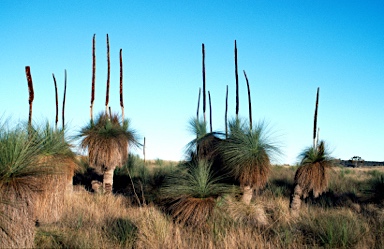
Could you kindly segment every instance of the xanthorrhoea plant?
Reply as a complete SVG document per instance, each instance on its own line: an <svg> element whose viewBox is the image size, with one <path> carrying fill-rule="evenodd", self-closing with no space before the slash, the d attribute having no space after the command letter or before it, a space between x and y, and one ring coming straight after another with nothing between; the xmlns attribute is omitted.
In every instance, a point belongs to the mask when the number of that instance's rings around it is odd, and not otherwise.
<svg viewBox="0 0 384 249"><path fill-rule="evenodd" d="M130 145L138 146L139 144L136 132L129 127L129 120L125 120L123 124L120 124L118 115L114 114L110 117L101 112L94 122L91 122L81 130L78 137L82 139L81 143L81 147L88 150L89 160L90 167L95 167L98 172L104 176L103 185L104 191L108 193L112 191L113 179L113 172L116 167L121 167L127 159L128 155L128 149Z"/></svg>
<svg viewBox="0 0 384 249"><path fill-rule="evenodd" d="M268 129L267 125L263 122L256 124L252 129L239 119L234 119L229 123L230 131L228 138L222 141L219 145L219 153L223 159L224 165L228 168L230 172L240 183L243 193L242 199L244 203L249 204L252 198L254 190L258 190L266 185L270 171L271 159L280 154L281 152L276 142L274 142Z"/></svg>
<svg viewBox="0 0 384 249"><path fill-rule="evenodd" d="M312 193L315 198L317 197L325 191L328 185L328 178L327 169L333 166L333 160L330 156L330 154L326 148L324 141L321 141L317 147L310 147L303 150L299 157L301 158L300 166L297 170L295 175L294 184L294 190L293 194L291 198L290 206L292 214L295 216L297 215L301 205L301 198L306 198Z"/></svg>

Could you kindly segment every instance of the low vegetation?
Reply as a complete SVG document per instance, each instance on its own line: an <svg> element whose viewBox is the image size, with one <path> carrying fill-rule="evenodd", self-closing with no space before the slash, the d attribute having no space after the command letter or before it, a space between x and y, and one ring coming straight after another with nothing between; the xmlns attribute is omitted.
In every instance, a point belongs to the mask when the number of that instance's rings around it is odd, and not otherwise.
<svg viewBox="0 0 384 249"><path fill-rule="evenodd" d="M90 167L86 156L76 157L71 153L62 130L52 129L47 125L40 129L26 128L22 126L9 129L3 125L0 130L0 177L1 203L0 223L1 247L72 248L286 248L381 248L384 241L384 169L380 167L372 168L354 168L334 167L328 168L328 186L322 186L318 195L310 194L303 199L299 214L293 215L289 204L298 181L294 179L298 166L269 166L269 176L264 186L254 192L251 203L243 203L241 184L233 177L221 177L213 172L212 162L201 159L184 162L169 162L161 160L144 161L136 155L129 154L125 164L115 170L113 195L94 192L91 185L94 169ZM75 171L73 191L68 191L68 173Z"/></svg>
<svg viewBox="0 0 384 249"><path fill-rule="evenodd" d="M384 190L379 183L384 175L384 168L360 170L335 167L329 171L329 189L317 198L309 197L302 203L300 215L296 218L291 216L289 204L293 189L296 167L288 166L272 166L269 180L265 188L260 190L249 206L243 203L237 187L223 195L219 196L216 192L203 194L200 199L192 199L198 205L206 200L207 196L217 196L209 200L210 213L200 219L192 215L192 221L184 220L181 211L175 215L180 200L188 200L188 196L203 189L196 186L180 187L171 192L168 179L172 180L175 173L185 170L185 166L167 166L168 162L162 162L162 166L152 164L143 175L137 174L133 179L135 187L141 186L137 182L142 181L144 194L139 187L137 192L141 202L141 208L138 204L135 197L128 193L109 195L94 194L87 191L80 185L74 186L75 191L67 197L63 215L59 222L43 224L36 229L35 246L39 248L93 248L97 247L130 248L306 248L381 248L384 238L384 222L383 199L374 193L382 193ZM157 181L165 190L152 193L144 191L153 188L153 181ZM136 160L136 164L130 166L132 171L136 167L147 167L143 161ZM179 178L178 183L185 181L194 182L188 174ZM172 208L164 201L164 197L176 205ZM204 168L200 165L200 175ZM164 181L158 181L162 175ZM372 174L372 170L379 172ZM143 180L144 175L148 180Z"/></svg>

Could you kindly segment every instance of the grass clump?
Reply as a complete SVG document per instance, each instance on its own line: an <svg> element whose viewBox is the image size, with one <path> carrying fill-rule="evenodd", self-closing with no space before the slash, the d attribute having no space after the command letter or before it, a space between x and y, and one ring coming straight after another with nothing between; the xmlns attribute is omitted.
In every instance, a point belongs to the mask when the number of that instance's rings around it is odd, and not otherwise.
<svg viewBox="0 0 384 249"><path fill-rule="evenodd" d="M37 231L34 242L36 247L41 248L50 248L54 249L65 248L67 244L67 241L65 241L65 237L61 232L54 229L48 230L50 229L39 229L41 230L37 230Z"/></svg>
<svg viewBox="0 0 384 249"><path fill-rule="evenodd" d="M384 204L384 174L381 174L381 175L374 177L366 182L366 183L363 190L366 195L367 195L369 200L376 203Z"/></svg>
<svg viewBox="0 0 384 249"><path fill-rule="evenodd" d="M166 180L167 182L161 191L161 193L166 203L166 208L177 222L194 226L203 226L212 213L216 204L216 198L231 191L226 184L219 183L219 179L212 176L211 168L211 164L206 161L202 160L198 162L194 161L187 165L187 169L182 174L172 175Z"/></svg>
<svg viewBox="0 0 384 249"><path fill-rule="evenodd" d="M119 218L121 217L117 218L112 218L106 221L105 224L102 229L106 232L107 236L108 237L112 239L117 241L122 247L128 248L132 248L137 238L138 229L136 225L129 219L125 218Z"/></svg>
<svg viewBox="0 0 384 249"><path fill-rule="evenodd" d="M319 214L311 214L300 221L302 232L308 236L308 242L313 241L320 246L323 246L327 248L349 248L357 246L359 241L361 241L363 236L369 231L368 224L360 220L357 215L347 211L341 210L334 210L336 211L323 212Z"/></svg>

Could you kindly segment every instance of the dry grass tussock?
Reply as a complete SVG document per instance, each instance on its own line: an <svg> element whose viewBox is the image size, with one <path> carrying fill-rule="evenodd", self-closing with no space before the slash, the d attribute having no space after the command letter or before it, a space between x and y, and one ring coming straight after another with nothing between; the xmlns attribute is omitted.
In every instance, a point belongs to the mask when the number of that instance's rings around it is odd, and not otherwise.
<svg viewBox="0 0 384 249"><path fill-rule="evenodd" d="M359 199L353 200L362 207L359 212L347 205L328 205L334 201L327 193L314 200L310 199L302 204L299 218L290 217L289 204L290 193L285 189L293 185L293 177L294 171L289 168L271 167L272 178L265 189L259 192L249 206L243 204L236 196L229 194L216 200L216 204L212 213L201 227L180 224L154 204L145 205L141 207L133 206L129 198L118 195L102 195L89 193L79 186L72 194L66 194L66 200L62 216L59 222L41 225L37 230L37 234L35 238L35 246L39 248L187 248L341 248L382 248L384 241L384 218L383 205ZM330 180L334 184L340 184L343 179L339 177L340 171L331 171ZM372 179L375 173L367 173ZM336 191L345 191L340 188Z"/></svg>

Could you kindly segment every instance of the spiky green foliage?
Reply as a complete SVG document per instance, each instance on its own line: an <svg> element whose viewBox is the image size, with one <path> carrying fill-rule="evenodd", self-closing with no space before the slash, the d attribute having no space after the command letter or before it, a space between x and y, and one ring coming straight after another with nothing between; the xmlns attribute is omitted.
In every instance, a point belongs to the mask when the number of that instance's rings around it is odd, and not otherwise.
<svg viewBox="0 0 384 249"><path fill-rule="evenodd" d="M53 165L49 165L41 159L46 151L44 144L49 142L47 138L38 137L39 133L29 134L24 130L20 128L16 128L15 130L5 131L0 131L0 188L11 188L20 194L27 192L36 190L38 181L36 181L40 176L49 174L55 171L56 169Z"/></svg>
<svg viewBox="0 0 384 249"><path fill-rule="evenodd" d="M189 132L196 137L188 143L186 149L187 153L192 153L196 152L197 148L197 146L202 139L207 135L207 126L206 122L200 120L196 118L191 118L189 121L188 126Z"/></svg>
<svg viewBox="0 0 384 249"><path fill-rule="evenodd" d="M238 118L233 118L235 119L230 120L228 125L229 127L230 134L233 134L237 132L246 132L249 127L247 127L247 123L242 120Z"/></svg>
<svg viewBox="0 0 384 249"><path fill-rule="evenodd" d="M47 122L41 129L40 126L36 129L29 127L30 131L36 133L35 137L36 143L40 143L42 147L42 155L47 156L57 156L74 158L74 154L71 149L70 141L66 138L65 133L65 129L56 129L50 126L49 122Z"/></svg>
<svg viewBox="0 0 384 249"><path fill-rule="evenodd" d="M94 167L101 172L116 167L121 167L125 162L128 156L128 146L139 146L139 144L136 132L129 127L129 120L125 120L122 126L119 122L119 117L116 113L110 117L104 113L100 113L94 122L91 122L81 130L78 137L82 139L80 144L83 149L88 149L90 167Z"/></svg>
<svg viewBox="0 0 384 249"><path fill-rule="evenodd" d="M0 241L2 241L2 246L7 247L32 247L33 243L34 229L34 204L38 191L42 190L44 176L57 173L57 167L49 160L44 160L43 156L44 148L44 144L48 140L45 138L39 138L37 133L32 133L20 127L11 129L4 128L0 129L0 194L1 198L0 205Z"/></svg>
<svg viewBox="0 0 384 249"><path fill-rule="evenodd" d="M175 219L176 221L194 226L199 226L203 224L212 213L215 206L215 201L216 197L232 192L232 188L219 182L220 179L213 177L211 170L211 166L207 161L202 160L198 162L192 162L188 165L186 170L183 174L179 174L168 177L166 181L167 182L161 191L163 197L169 201L168 210Z"/></svg>
<svg viewBox="0 0 384 249"><path fill-rule="evenodd" d="M242 186L249 186L254 189L258 189L264 187L267 181L271 163L271 159L280 154L280 150L276 143L273 142L267 129L267 125L263 122L258 123L251 129L243 122L238 119L234 119L229 123L230 131L228 138L219 144L219 151L226 166L237 180L238 179Z"/></svg>
<svg viewBox="0 0 384 249"><path fill-rule="evenodd" d="M299 185L301 188L303 197L305 198L312 192L315 197L316 197L323 193L326 189L328 185L328 177L326 169L333 166L333 160L330 156L330 154L326 148L324 141L321 141L319 145L316 148L312 147L307 148L300 154L299 158L301 159L300 166L297 170L295 176L294 185Z"/></svg>
<svg viewBox="0 0 384 249"><path fill-rule="evenodd" d="M189 129L191 134L195 135L195 138L187 144L186 149L187 155L191 156L191 160L204 160L213 161L218 156L217 151L218 145L222 139L220 137L225 135L218 132L207 132L206 122L198 120L197 118L192 118L189 122Z"/></svg>
<svg viewBox="0 0 384 249"><path fill-rule="evenodd" d="M168 177L166 186L162 189L162 193L166 198L170 197L172 198L193 197L197 198L216 197L223 194L228 193L228 188L226 184L219 183L219 178L213 176L211 169L211 165L206 161L202 160L198 162L189 162L183 174L177 171L177 174Z"/></svg>
<svg viewBox="0 0 384 249"><path fill-rule="evenodd" d="M148 169L145 165L144 161L137 155L130 153L129 153L128 157L124 165L120 168L116 169L115 174L118 175L129 175L134 178L139 178L143 181L145 181L149 174Z"/></svg>

